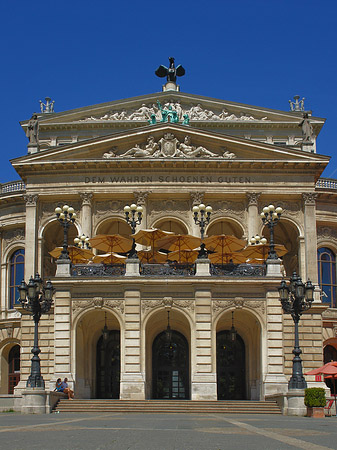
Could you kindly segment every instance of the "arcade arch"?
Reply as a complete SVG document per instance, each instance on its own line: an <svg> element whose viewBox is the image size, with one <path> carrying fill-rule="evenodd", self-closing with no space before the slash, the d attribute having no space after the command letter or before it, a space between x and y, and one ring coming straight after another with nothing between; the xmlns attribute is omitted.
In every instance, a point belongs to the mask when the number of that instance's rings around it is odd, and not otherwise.
<svg viewBox="0 0 337 450"><path fill-rule="evenodd" d="M127 224L125 220L122 220L118 218L110 218L103 221L98 224L96 230L95 235L104 234L112 235L115 234L119 234L125 237L129 237L132 233L131 227Z"/></svg>
<svg viewBox="0 0 337 450"><path fill-rule="evenodd" d="M216 363L218 399L242 399L259 400L261 395L262 375L262 349L261 336L262 330L260 319L250 311L240 308L236 308L222 313L216 320L213 341L217 343L213 348L213 359ZM232 326L232 312L234 312L233 318L233 322L237 335L235 341L231 341L230 334L230 330Z"/></svg>
<svg viewBox="0 0 337 450"><path fill-rule="evenodd" d="M166 231L172 232L175 234L188 234L188 230L185 224L179 220L175 219L169 219L165 218L158 221L154 223L153 227L156 228Z"/></svg>
<svg viewBox="0 0 337 450"><path fill-rule="evenodd" d="M4 346L0 349L0 365L1 377L0 394L14 394L14 387L19 383L20 379L20 347L17 341L7 341Z"/></svg>
<svg viewBox="0 0 337 450"><path fill-rule="evenodd" d="M119 398L120 363L121 333L120 321L114 313L110 310L102 308L88 310L76 319L75 328L75 335L76 343L75 350L76 372L76 392L78 397L83 398ZM106 324L107 330L107 339L103 342L103 330Z"/></svg>
<svg viewBox="0 0 337 450"><path fill-rule="evenodd" d="M240 223L233 219L228 218L214 221L210 224L206 230L207 236L218 235L231 235L236 237L242 239L244 234L244 230Z"/></svg>
<svg viewBox="0 0 337 450"><path fill-rule="evenodd" d="M186 315L181 311L175 308L162 308L153 312L147 319L144 325L145 341L145 346L146 398L182 398L189 399L191 390L191 361L192 357L191 340L191 329L190 322ZM171 336L167 333L168 319L168 311L169 313L169 323L171 331Z"/></svg>

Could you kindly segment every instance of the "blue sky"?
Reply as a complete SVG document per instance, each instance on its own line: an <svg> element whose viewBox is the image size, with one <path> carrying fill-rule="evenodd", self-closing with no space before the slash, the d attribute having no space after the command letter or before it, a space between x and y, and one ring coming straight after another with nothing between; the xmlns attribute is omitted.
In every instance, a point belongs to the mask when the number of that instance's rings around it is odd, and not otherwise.
<svg viewBox="0 0 337 450"><path fill-rule="evenodd" d="M19 179L8 160L27 153L27 140L18 122L29 118L34 111L39 111L39 100L49 96L54 100L57 112L98 103L160 91L163 82L153 74L159 64L168 64L168 56L175 56L177 64L183 64L187 73L179 82L182 92L191 93L275 109L289 110L288 100L296 94L306 98L305 106L317 116L328 119L318 138L318 152L333 157L323 176L337 178L336 124L337 98L336 56L337 32L337 2L333 0L282 0L229 1L225 0L148 1L144 2L132 1L116 2L105 0L88 1L68 0L30 2L19 0L13 2L3 2L0 11L0 35L2 68L0 72L1 88L1 123L0 183Z"/></svg>

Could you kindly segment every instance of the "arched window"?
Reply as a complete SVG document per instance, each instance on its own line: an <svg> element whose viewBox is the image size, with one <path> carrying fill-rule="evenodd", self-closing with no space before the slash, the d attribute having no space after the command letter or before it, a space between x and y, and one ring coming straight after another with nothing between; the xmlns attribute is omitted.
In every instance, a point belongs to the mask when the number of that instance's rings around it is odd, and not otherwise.
<svg viewBox="0 0 337 450"><path fill-rule="evenodd" d="M318 279L320 287L322 291L322 302L329 304L331 308L336 308L336 290L337 286L336 281L336 257L332 250L326 247L318 248Z"/></svg>
<svg viewBox="0 0 337 450"><path fill-rule="evenodd" d="M25 252L24 249L19 249L12 254L9 265L10 274L9 289L10 309L13 309L15 304L20 304L19 300L19 296L18 287L21 283L21 282L24 277L24 256Z"/></svg>

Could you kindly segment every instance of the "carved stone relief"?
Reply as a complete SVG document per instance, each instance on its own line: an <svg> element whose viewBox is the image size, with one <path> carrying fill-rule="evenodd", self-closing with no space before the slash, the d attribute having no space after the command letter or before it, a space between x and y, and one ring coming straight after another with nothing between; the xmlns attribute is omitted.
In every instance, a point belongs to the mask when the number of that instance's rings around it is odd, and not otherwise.
<svg viewBox="0 0 337 450"><path fill-rule="evenodd" d="M233 216L242 220L244 219L246 211L245 203L243 202L221 201L217 201L212 203L213 211L212 217L213 219L219 217L229 216Z"/></svg>
<svg viewBox="0 0 337 450"><path fill-rule="evenodd" d="M3 246L4 248L8 247L11 243L19 241L24 241L25 239L25 230L24 228L20 228L18 229L11 230L5 231L3 233Z"/></svg>
<svg viewBox="0 0 337 450"><path fill-rule="evenodd" d="M299 216L302 212L302 206L300 202L292 202L278 201L276 205L282 207L283 210L282 215L283 217L290 216L294 217Z"/></svg>
<svg viewBox="0 0 337 450"><path fill-rule="evenodd" d="M256 121L260 120L267 121L268 117L255 117L249 114L242 112L236 112L230 111L225 108L214 110L209 110L203 107L200 103L196 104L181 104L180 101L174 101L172 100L167 102L163 105L163 109L176 111L178 117L181 121L186 114L191 121L202 121L206 120L211 121ZM80 120L81 122L98 121L144 121L149 122L152 116L154 115L158 122L161 120L161 113L157 104L145 103L138 108L132 109L111 110L102 115L92 116Z"/></svg>
<svg viewBox="0 0 337 450"><path fill-rule="evenodd" d="M38 194L24 194L23 197L26 203L26 206L35 206L37 205L38 197L39 197Z"/></svg>
<svg viewBox="0 0 337 450"><path fill-rule="evenodd" d="M109 216L112 212L115 216L117 214L124 218L123 213L123 209L125 205L125 204L120 201L116 200L110 200L112 201L96 202L95 207L95 215L97 219L101 219L102 217Z"/></svg>
<svg viewBox="0 0 337 450"><path fill-rule="evenodd" d="M192 208L193 206L197 206L202 203L203 203L204 194L206 194L203 192L190 192L191 201L192 203Z"/></svg>
<svg viewBox="0 0 337 450"><path fill-rule="evenodd" d="M252 206L250 205L257 206L258 204L258 200L261 194L262 193L256 193L250 192L246 194L248 199L248 206Z"/></svg>
<svg viewBox="0 0 337 450"><path fill-rule="evenodd" d="M317 229L317 238L320 239L324 239L328 240L337 241L337 229L334 229L330 227L323 227L319 226Z"/></svg>
<svg viewBox="0 0 337 450"><path fill-rule="evenodd" d="M82 200L82 206L85 205L89 205L90 207L92 203L93 193L91 192L84 192L79 194Z"/></svg>
<svg viewBox="0 0 337 450"><path fill-rule="evenodd" d="M305 205L315 205L316 203L316 199L318 195L319 194L312 192L314 193L303 193L302 196L303 200Z"/></svg>
<svg viewBox="0 0 337 450"><path fill-rule="evenodd" d="M241 297L237 297L230 300L214 300L212 303L212 308L214 313L218 313L219 311L223 311L227 309L232 309L233 307L236 309L240 309L244 307L250 309L257 310L260 314L264 315L266 310L266 305L264 300L259 300L253 301L245 299Z"/></svg>
<svg viewBox="0 0 337 450"><path fill-rule="evenodd" d="M137 205L139 206L143 206L146 204L146 200L148 196L152 191L136 191L133 193L136 199Z"/></svg>
<svg viewBox="0 0 337 450"><path fill-rule="evenodd" d="M112 309L116 310L122 314L124 313L124 300L108 300L101 297L96 297L89 300L77 300L72 302L72 308L75 315L79 313L81 310L91 308L100 309L104 307L104 306Z"/></svg>
<svg viewBox="0 0 337 450"><path fill-rule="evenodd" d="M146 315L151 310L158 307L170 308L175 307L185 309L190 313L194 311L194 300L182 300L174 299L171 297L164 297L163 299L157 300L142 300L141 305L142 314Z"/></svg>

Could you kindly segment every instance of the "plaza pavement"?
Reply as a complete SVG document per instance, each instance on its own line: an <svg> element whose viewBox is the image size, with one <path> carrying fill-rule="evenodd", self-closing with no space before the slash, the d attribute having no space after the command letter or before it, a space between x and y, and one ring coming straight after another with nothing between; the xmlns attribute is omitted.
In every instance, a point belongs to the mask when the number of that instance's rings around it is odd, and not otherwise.
<svg viewBox="0 0 337 450"><path fill-rule="evenodd" d="M7 450L166 450L292 450L296 449L319 450L337 449L337 420L335 416L322 419L265 415L177 414L128 414L106 413L99 414L88 413L84 414L64 413L45 415L21 415L14 413L0 413L0 450Z"/></svg>

